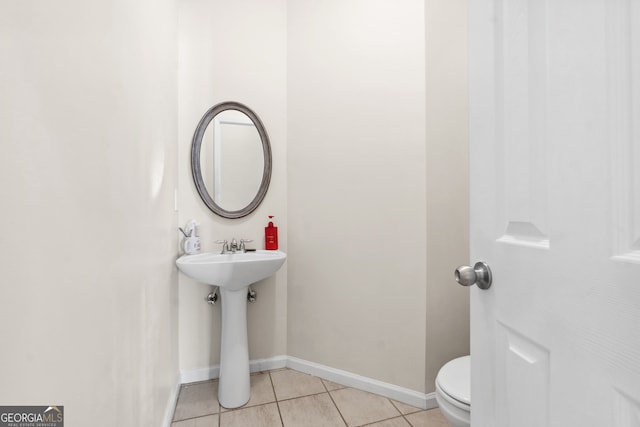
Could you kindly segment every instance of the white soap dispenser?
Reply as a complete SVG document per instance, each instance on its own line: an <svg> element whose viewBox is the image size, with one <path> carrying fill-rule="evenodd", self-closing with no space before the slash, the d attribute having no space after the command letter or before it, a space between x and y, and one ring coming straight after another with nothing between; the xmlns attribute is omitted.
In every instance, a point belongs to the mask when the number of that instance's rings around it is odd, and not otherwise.
<svg viewBox="0 0 640 427"><path fill-rule="evenodd" d="M201 248L200 241L199 237L196 234L197 228L200 224L194 220L190 220L187 224L184 229L180 228L180 230L185 236L182 242L182 248L185 254L190 255L199 253Z"/></svg>

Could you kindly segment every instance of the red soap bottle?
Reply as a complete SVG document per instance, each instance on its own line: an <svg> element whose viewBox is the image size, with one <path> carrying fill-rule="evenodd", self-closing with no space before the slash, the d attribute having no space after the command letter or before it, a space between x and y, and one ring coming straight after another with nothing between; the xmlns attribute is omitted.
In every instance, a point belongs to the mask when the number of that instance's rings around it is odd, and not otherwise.
<svg viewBox="0 0 640 427"><path fill-rule="evenodd" d="M278 250L278 228L274 226L273 222L269 221L268 225L265 228L265 250ZM269 219L274 218L270 214Z"/></svg>

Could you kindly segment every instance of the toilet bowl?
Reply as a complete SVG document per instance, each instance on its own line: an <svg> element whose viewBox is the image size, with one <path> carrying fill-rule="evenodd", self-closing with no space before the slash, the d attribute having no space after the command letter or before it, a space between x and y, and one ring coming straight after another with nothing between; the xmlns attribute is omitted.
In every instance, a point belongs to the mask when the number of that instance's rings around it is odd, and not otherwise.
<svg viewBox="0 0 640 427"><path fill-rule="evenodd" d="M465 356L450 361L443 366L438 373L436 380L436 400L443 415L452 427L470 427L470 412L471 408L470 395L470 356Z"/></svg>

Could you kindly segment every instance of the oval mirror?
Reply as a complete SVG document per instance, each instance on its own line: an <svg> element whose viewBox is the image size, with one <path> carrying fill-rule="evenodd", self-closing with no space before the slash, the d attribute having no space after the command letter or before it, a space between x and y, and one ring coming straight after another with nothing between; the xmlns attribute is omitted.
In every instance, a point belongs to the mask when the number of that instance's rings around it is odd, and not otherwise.
<svg viewBox="0 0 640 427"><path fill-rule="evenodd" d="M192 141L191 158L192 173L196 188L203 202L216 214L226 218L238 218L246 216L255 210L265 197L270 181L272 165L271 148L266 130L257 115L245 105L235 102L224 102L214 106L207 111L197 125Z"/></svg>

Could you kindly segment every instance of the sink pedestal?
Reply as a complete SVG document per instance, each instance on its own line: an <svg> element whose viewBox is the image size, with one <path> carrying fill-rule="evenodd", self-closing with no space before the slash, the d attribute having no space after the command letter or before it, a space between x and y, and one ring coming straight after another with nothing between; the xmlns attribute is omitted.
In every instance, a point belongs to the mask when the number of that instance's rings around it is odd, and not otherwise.
<svg viewBox="0 0 640 427"><path fill-rule="evenodd" d="M221 347L218 398L221 405L226 408L237 408L247 403L250 397L250 388L247 328L247 295L249 285L271 276L282 266L286 259L286 254L278 250L260 250L230 253L209 252L191 255L183 255L175 262L179 269L190 277L207 284L219 286L221 301Z"/></svg>
<svg viewBox="0 0 640 427"><path fill-rule="evenodd" d="M239 407L247 403L250 397L250 375L247 332L247 298L248 286L238 290L230 290L220 287L221 297L221 345L218 399L222 406L229 409Z"/></svg>

